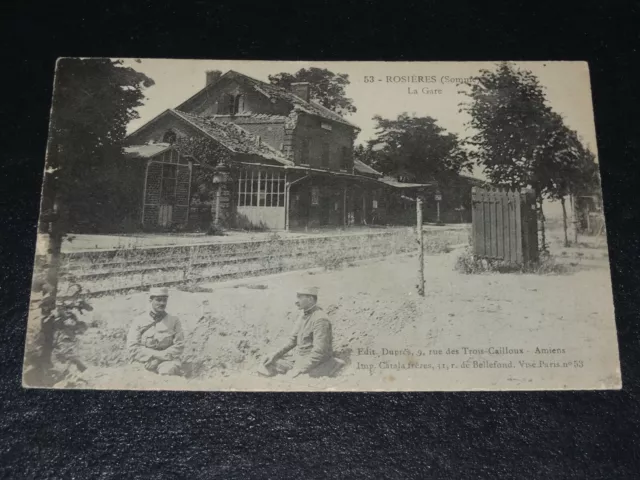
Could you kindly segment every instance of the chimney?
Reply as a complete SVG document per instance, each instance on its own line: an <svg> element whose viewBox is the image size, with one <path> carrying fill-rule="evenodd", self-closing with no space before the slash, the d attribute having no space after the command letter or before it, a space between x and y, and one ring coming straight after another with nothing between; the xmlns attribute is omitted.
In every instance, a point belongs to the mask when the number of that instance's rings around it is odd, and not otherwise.
<svg viewBox="0 0 640 480"><path fill-rule="evenodd" d="M211 71L206 71L206 86L210 85L216 82L220 77L222 73L220 70L209 70Z"/></svg>
<svg viewBox="0 0 640 480"><path fill-rule="evenodd" d="M308 102L310 101L310 84L307 82L295 82L291 84L291 90L293 94Z"/></svg>

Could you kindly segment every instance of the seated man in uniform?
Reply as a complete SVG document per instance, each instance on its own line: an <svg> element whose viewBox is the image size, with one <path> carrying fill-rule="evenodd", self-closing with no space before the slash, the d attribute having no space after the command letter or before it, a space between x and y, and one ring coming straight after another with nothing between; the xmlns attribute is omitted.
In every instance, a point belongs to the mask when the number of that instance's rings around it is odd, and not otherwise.
<svg viewBox="0 0 640 480"><path fill-rule="evenodd" d="M127 347L130 361L143 364L147 370L163 375L181 375L181 363L180 359L184 346L184 336L179 318L170 315L165 311L168 299L168 290L164 288L152 288L150 292L150 311L134 319L127 336Z"/></svg>
<svg viewBox="0 0 640 480"><path fill-rule="evenodd" d="M265 376L273 376L279 374L286 374L293 378L305 373L313 377L333 375L345 364L342 360L333 357L331 324L326 315L317 304L318 289L313 287L298 290L296 305L301 311L293 331L286 344L281 349L266 357L259 369L258 373Z"/></svg>

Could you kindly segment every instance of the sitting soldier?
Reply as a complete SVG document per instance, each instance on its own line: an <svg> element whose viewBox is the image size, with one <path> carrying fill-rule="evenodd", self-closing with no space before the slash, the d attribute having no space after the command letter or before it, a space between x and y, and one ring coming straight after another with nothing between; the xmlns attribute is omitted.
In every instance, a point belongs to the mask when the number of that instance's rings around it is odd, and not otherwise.
<svg viewBox="0 0 640 480"><path fill-rule="evenodd" d="M180 359L184 346L184 336L179 318L167 314L166 309L169 291L165 288L152 288L150 292L150 311L134 319L127 336L127 346L130 362L142 363L147 370L163 375L181 375L181 363Z"/></svg>
<svg viewBox="0 0 640 480"><path fill-rule="evenodd" d="M301 311L293 331L286 344L279 350L265 358L257 373L266 376L273 376L279 374L285 374L293 378L305 373L312 377L327 376L335 374L345 363L341 360L333 357L331 324L326 315L317 304L318 289L313 287L298 290L296 305Z"/></svg>

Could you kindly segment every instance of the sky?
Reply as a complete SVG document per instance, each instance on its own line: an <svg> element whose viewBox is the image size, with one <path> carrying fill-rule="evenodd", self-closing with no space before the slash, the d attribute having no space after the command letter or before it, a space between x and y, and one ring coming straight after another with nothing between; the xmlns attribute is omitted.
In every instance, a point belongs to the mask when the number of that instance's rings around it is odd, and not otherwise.
<svg viewBox="0 0 640 480"><path fill-rule="evenodd" d="M363 143L375 137L375 122L371 119L375 114L387 118L395 118L402 113L433 117L441 127L464 138L472 133L467 124L471 118L464 112L460 112L460 104L469 100L460 91L464 86L460 86L455 79L465 79L477 75L481 69L496 69L497 62L306 62L148 59L122 59L124 64L144 73L155 81L155 85L145 90L145 104L137 110L141 117L127 125L130 133L167 109L175 107L204 87L206 70L220 70L224 73L231 69L268 83L268 75L283 72L294 73L302 68L317 67L349 75L350 84L346 88L346 95L353 100L358 112L344 117L361 129L355 143ZM512 62L519 68L528 70L537 76L543 88L548 104L563 117L567 126L577 131L583 142L597 155L597 148L588 67L586 62ZM412 77L407 84L402 77ZM367 77L373 77L373 82L367 82ZM427 77L432 77L433 82L427 82ZM418 93L409 94L410 89ZM474 169L474 175L481 173Z"/></svg>

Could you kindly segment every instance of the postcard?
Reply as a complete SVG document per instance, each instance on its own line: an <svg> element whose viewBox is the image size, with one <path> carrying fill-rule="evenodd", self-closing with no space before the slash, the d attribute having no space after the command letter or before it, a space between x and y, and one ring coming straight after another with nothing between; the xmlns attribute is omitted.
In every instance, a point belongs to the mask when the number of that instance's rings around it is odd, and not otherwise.
<svg viewBox="0 0 640 480"><path fill-rule="evenodd" d="M23 384L27 388L235 391L379 391L580 390L621 389L621 376L588 64L584 62L317 62L80 58L57 60L25 352Z"/></svg>

